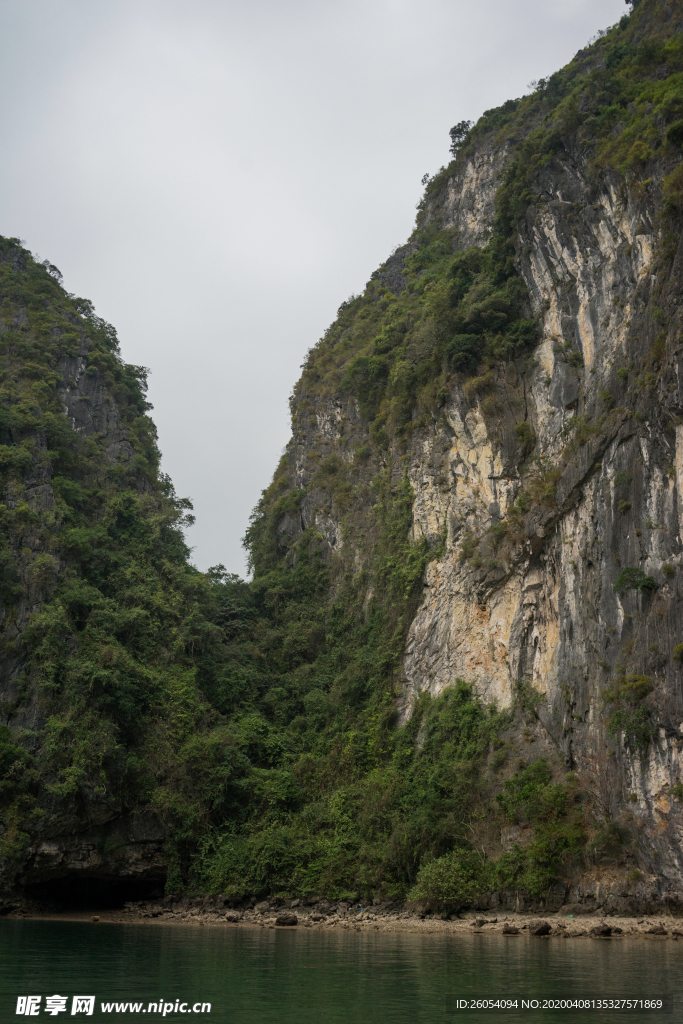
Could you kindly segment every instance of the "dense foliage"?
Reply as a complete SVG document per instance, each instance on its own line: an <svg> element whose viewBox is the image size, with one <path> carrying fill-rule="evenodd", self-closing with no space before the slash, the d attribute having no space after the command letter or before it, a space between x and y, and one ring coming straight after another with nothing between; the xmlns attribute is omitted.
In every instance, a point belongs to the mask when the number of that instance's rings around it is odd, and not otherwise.
<svg viewBox="0 0 683 1024"><path fill-rule="evenodd" d="M3 733L1 857L19 859L33 829L38 829L55 801L103 805L109 813L145 803L176 816L190 832L197 817L207 817L190 763L199 725L214 715L196 686L197 655L213 629L201 610L210 602L210 583L189 565L181 530L189 503L176 500L169 481L158 475L156 436L145 399L145 370L121 363L113 329L95 316L89 303L63 293L53 268L38 264L12 239L2 241L0 270L3 328L0 338L0 451L2 479L3 655L6 667L18 666L2 691L2 713L8 723L27 722L12 734L12 744L24 741L16 758ZM76 391L79 372L84 380L105 387L114 400L128 444L127 459L109 459L104 431L76 432L64 414L65 395ZM84 403L94 399L86 386L79 397Z"/></svg>

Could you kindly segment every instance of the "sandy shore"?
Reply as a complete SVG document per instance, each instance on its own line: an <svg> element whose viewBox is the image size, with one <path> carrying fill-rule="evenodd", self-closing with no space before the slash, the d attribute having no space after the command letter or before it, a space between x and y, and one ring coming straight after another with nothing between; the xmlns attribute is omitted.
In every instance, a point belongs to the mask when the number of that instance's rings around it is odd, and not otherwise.
<svg viewBox="0 0 683 1024"><path fill-rule="evenodd" d="M403 932L422 934L500 934L513 940L524 936L551 939L614 939L638 937L653 941L683 939L683 920L666 916L647 916L639 919L586 914L576 917L555 913L540 915L506 913L498 916L469 913L448 920L435 915L422 915L406 910L397 912L355 908L335 909L325 914L315 908L258 906L245 910L210 910L189 906L168 907L164 904L128 904L124 910L106 910L97 912L33 913L12 913L6 916L10 919L76 921L94 923L141 924L227 928L309 929L314 931Z"/></svg>

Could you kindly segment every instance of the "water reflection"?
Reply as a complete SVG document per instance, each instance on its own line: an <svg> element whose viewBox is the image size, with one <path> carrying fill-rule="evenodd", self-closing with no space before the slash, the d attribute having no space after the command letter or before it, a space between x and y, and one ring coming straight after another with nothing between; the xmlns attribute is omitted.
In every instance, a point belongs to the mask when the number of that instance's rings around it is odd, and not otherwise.
<svg viewBox="0 0 683 1024"><path fill-rule="evenodd" d="M173 1004L211 1002L211 1013L203 1018L215 1024L418 1024L457 1020L545 1021L622 1020L626 1014L548 1011L532 1014L521 1009L495 1013L446 1010L456 997L507 998L605 996L646 996L683 991L683 968L679 943L671 941L507 938L500 935L432 936L228 928L167 927L0 920L0 1022L15 1019L17 995L94 994L98 998L94 1016L131 1022L157 1020L154 1013L102 1013L101 1003ZM654 1015L639 1010L628 1014L630 1021L652 1020ZM654 1020L673 1021L681 1015L655 1015ZM186 1020L185 1016L171 1011L165 1019Z"/></svg>

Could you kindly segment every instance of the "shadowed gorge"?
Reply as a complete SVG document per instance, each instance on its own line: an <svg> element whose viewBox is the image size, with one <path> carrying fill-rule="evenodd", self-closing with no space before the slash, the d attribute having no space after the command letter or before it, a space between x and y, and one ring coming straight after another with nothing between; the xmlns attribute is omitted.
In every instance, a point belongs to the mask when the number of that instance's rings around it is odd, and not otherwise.
<svg viewBox="0 0 683 1024"><path fill-rule="evenodd" d="M36 262L15 238L1 241L0 426L2 613L0 664L0 875L6 892L41 898L101 884L102 900L165 882L166 892L221 894L230 900L303 898L413 900L434 907L579 907L616 913L683 904L683 731L681 287L683 195L683 2L639 0L633 10L523 99L510 101L454 136L454 160L427 182L413 234L338 311L337 319L308 354L291 400L292 439L245 532L253 578L244 582L218 565L204 575L190 565L182 531L192 508L159 472L156 436L145 398L145 371L121 361L114 330L62 287L56 267Z"/></svg>

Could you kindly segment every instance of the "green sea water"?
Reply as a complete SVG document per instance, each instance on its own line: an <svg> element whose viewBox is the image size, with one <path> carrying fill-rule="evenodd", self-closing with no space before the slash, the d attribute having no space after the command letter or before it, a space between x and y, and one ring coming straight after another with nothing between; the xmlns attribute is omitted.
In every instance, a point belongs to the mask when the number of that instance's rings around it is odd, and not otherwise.
<svg viewBox="0 0 683 1024"><path fill-rule="evenodd" d="M95 996L92 1018L136 1022L204 1020L209 1024L436 1024L449 1021L616 1021L683 1022L683 943L675 941L556 939L477 934L460 936L327 932L293 929L211 928L0 920L0 1023L29 1019L16 1013L18 997L41 996L35 1016L43 1020L86 1021L87 1012L72 1014L73 996ZM523 1007L522 1000L597 998L652 998L674 995L672 1012L642 1009L611 1011ZM517 999L517 1008L488 1011L457 1007L459 999ZM46 1013L46 997L66 997L65 1010L54 1014ZM137 1011L130 1011L130 1003L142 1004Z"/></svg>

